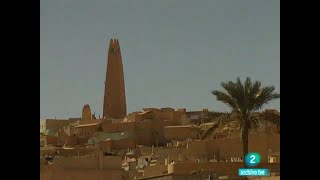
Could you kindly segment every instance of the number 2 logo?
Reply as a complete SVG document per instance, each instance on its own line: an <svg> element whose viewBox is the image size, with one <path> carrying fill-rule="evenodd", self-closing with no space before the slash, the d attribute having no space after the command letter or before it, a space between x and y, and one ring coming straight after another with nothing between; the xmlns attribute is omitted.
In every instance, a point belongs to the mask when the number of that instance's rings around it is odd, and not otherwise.
<svg viewBox="0 0 320 180"><path fill-rule="evenodd" d="M251 167L256 166L260 163L261 159L261 158L260 154L259 154L255 152L251 152L253 153L248 153L245 157L245 162L247 166Z"/></svg>
<svg viewBox="0 0 320 180"><path fill-rule="evenodd" d="M250 162L251 164L255 164L256 162L255 161L255 157L256 159L255 155L251 155L250 158L251 159Z"/></svg>

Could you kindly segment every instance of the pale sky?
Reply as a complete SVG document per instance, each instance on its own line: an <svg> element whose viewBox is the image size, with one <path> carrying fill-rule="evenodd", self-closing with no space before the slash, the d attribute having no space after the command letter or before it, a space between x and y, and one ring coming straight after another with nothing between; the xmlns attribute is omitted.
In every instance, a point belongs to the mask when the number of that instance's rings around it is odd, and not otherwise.
<svg viewBox="0 0 320 180"><path fill-rule="evenodd" d="M222 90L219 83L231 80L235 81L238 76L243 79L249 76L254 80L260 80L263 86L274 85L280 93L280 0L274 0L158 0L107 0L40 0L40 17L40 56L41 60L40 71L40 118L59 118L80 117L83 105L88 103L97 115L102 115L104 88L107 60L107 51L110 38L118 38L120 43L124 68L124 72L128 113L140 110L145 107L162 107L185 108L189 111L207 108L212 111L229 111L228 107L219 101L211 94L212 90ZM264 107L280 110L280 100L275 100Z"/></svg>

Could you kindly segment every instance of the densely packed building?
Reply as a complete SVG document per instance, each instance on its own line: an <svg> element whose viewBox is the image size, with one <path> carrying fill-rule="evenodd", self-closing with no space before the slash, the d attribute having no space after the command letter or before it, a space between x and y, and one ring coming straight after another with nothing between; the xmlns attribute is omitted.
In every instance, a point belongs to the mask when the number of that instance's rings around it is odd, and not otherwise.
<svg viewBox="0 0 320 180"><path fill-rule="evenodd" d="M127 114L123 68L119 41L111 39L108 54L107 74L106 78L103 111L102 117L92 114L90 106L86 103L83 107L81 117L65 119L48 119L40 121L40 170L41 180L57 179L61 180L78 179L135 179L186 179L190 176L194 179L213 179L225 176L236 177L238 168L241 167L243 161L240 134L240 125L236 115L210 111L206 109L198 111L188 111L183 108L176 110L168 107L162 108L145 108L141 111ZM269 168L273 174L279 173L280 167L280 113L274 109L253 114L260 122L249 132L249 151L261 153L261 166Z"/></svg>

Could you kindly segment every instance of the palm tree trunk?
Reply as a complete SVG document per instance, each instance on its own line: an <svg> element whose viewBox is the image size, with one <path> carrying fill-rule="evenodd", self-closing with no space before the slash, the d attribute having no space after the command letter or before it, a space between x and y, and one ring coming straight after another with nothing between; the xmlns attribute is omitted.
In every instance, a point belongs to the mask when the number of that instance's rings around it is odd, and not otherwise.
<svg viewBox="0 0 320 180"><path fill-rule="evenodd" d="M248 128L248 123L247 119L243 120L246 122L243 124L242 133L242 141L243 149L242 147L243 152L242 150L243 154L243 167L246 168L247 168L245 161L245 157L248 153L248 130L249 126Z"/></svg>

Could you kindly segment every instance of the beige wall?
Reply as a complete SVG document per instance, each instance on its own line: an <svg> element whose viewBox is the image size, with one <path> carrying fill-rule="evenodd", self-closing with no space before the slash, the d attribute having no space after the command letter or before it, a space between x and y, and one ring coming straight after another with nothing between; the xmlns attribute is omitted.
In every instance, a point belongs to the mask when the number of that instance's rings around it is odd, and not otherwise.
<svg viewBox="0 0 320 180"><path fill-rule="evenodd" d="M122 170L115 170L111 169L109 170L105 170L85 169L87 170L79 169L63 169L63 168L56 165L43 165L41 166L40 167L40 180L105 180L106 178L112 180L123 180L122 176L126 176L126 173Z"/></svg>
<svg viewBox="0 0 320 180"><path fill-rule="evenodd" d="M44 132L46 128L46 120L41 120L40 123L40 133L44 133Z"/></svg>
<svg viewBox="0 0 320 180"><path fill-rule="evenodd" d="M98 152L95 152L94 156L84 157L65 157L55 158L54 160L54 164L58 166L62 167L65 169L97 169L101 168L106 169L121 169L121 164L122 158L119 156L103 156L101 151L99 155ZM101 165L99 165L100 161L101 160L103 168Z"/></svg>
<svg viewBox="0 0 320 180"><path fill-rule="evenodd" d="M57 131L61 128L68 125L70 122L68 120L60 119L61 120L55 119L49 119L45 120L46 122L46 129L51 129L49 130Z"/></svg>
<svg viewBox="0 0 320 180"><path fill-rule="evenodd" d="M84 138L88 138L92 136L94 136L92 135L96 132L98 132L99 125L95 125L91 126L79 127L74 128L74 133L75 133L77 137Z"/></svg>
<svg viewBox="0 0 320 180"><path fill-rule="evenodd" d="M164 135L165 139L169 141L170 140L184 140L188 138L196 139L199 137L200 129L199 127L187 126L166 126L168 127L164 127Z"/></svg>
<svg viewBox="0 0 320 180"><path fill-rule="evenodd" d="M173 160L177 161L180 153L180 159L182 162L187 161L193 162L199 158L202 161L208 161L214 158L218 161L221 160L226 160L230 161L232 157L242 157L242 143L239 137L234 137L232 138L228 138L208 140L201 140L193 141L186 143L187 145L183 145L179 147L164 147L158 148L154 147L153 151L155 156L161 154L167 158L169 154L169 161ZM274 152L280 152L280 134L273 134L271 135L263 133L257 133L255 134L249 134L249 152L258 152L261 156L261 162L268 162L268 147ZM150 155L152 149L151 147L141 148L141 153L144 155Z"/></svg>
<svg viewBox="0 0 320 180"><path fill-rule="evenodd" d="M280 135L278 134L254 133L256 134L250 134L249 137L249 152L258 152L261 156L261 162L268 162L268 151L269 147L273 152L280 152ZM240 137L237 137L233 138L229 138L217 140L218 143L219 141L220 151L220 158L222 159L226 159L230 160L231 157L242 157L242 143Z"/></svg>
<svg viewBox="0 0 320 180"><path fill-rule="evenodd" d="M79 170L65 170L63 174L65 180L103 180L107 179L114 180L123 180L122 176L126 175L124 174L126 173L122 170L85 170L87 171ZM60 180L59 178L58 180Z"/></svg>
<svg viewBox="0 0 320 180"><path fill-rule="evenodd" d="M120 156L104 156L103 159L103 168L106 169L121 169L122 159Z"/></svg>
<svg viewBox="0 0 320 180"><path fill-rule="evenodd" d="M58 142L58 137L54 136L49 136L43 135L45 136L40 136L40 141L44 141L45 143L45 145L56 145Z"/></svg>
<svg viewBox="0 0 320 180"><path fill-rule="evenodd" d="M46 136L41 136L40 134L40 146L44 147L45 146L47 145L47 140Z"/></svg>
<svg viewBox="0 0 320 180"><path fill-rule="evenodd" d="M111 133L127 131L130 132L134 132L137 144L149 146L158 144L159 145L165 145L166 141L164 137L164 127L170 125L176 125L181 124L181 117L183 116L184 112L167 109L160 110L152 109L152 112L141 114L137 113L133 114L136 121L132 122L118 123L112 123L109 121L103 121L102 123L103 131ZM167 121L164 119L168 119Z"/></svg>
<svg viewBox="0 0 320 180"><path fill-rule="evenodd" d="M146 119L157 119L164 120L175 121L177 125L181 125L181 121L184 114L185 116L185 111L175 111L174 109L170 108L163 108L159 109L153 108L145 108L143 109L145 112L139 113L133 113L130 115L130 119L134 119L136 121L140 121ZM145 113L147 111L152 111L150 112Z"/></svg>
<svg viewBox="0 0 320 180"><path fill-rule="evenodd" d="M88 157L90 158L80 157L70 157L66 158L55 158L54 161L55 165L63 167L65 169L98 169L99 165L98 162L98 158L94 158Z"/></svg>
<svg viewBox="0 0 320 180"><path fill-rule="evenodd" d="M105 132L112 133L121 132L125 131L130 132L134 131L134 122L118 123L112 123L109 121L104 121L106 122L102 122L103 131Z"/></svg>
<svg viewBox="0 0 320 180"><path fill-rule="evenodd" d="M64 157L73 156L78 156L78 153L81 157L82 156L86 155L91 154L97 150L98 149L94 147L90 148L88 148L78 147L80 148L68 149L57 148L53 149L40 149L40 155L43 156L46 154L51 155L55 155L58 149L60 156L66 156Z"/></svg>
<svg viewBox="0 0 320 180"><path fill-rule="evenodd" d="M40 180L67 180L64 177L64 171L62 167L59 167L55 165L40 165Z"/></svg>
<svg viewBox="0 0 320 180"><path fill-rule="evenodd" d="M97 123L101 123L102 119L94 119L90 120L83 120L79 121L79 125L90 124Z"/></svg>
<svg viewBox="0 0 320 180"><path fill-rule="evenodd" d="M157 159L159 163L158 164L162 161L163 161L164 163L165 159L169 159L170 163L173 159L175 162L179 161L179 153L180 155L180 159L183 160L185 156L184 155L185 152L184 151L185 149L181 147L176 147L172 148L168 147L154 147L153 150L153 159ZM152 151L152 148L148 148L150 147L141 149L141 154L145 156L151 155Z"/></svg>
<svg viewBox="0 0 320 180"><path fill-rule="evenodd" d="M152 133L151 125L151 121L149 120L145 120L147 121L139 122L135 122L135 129L136 141L138 145L151 145L151 131Z"/></svg>
<svg viewBox="0 0 320 180"><path fill-rule="evenodd" d="M219 159L220 155L220 147L218 143L216 141L212 140L205 140L206 144L206 150L207 154L206 155L208 159L214 159L212 158Z"/></svg>
<svg viewBox="0 0 320 180"><path fill-rule="evenodd" d="M78 138L75 136L59 136L58 139L58 144L69 146L76 146L74 145L78 144Z"/></svg>
<svg viewBox="0 0 320 180"><path fill-rule="evenodd" d="M209 140L188 142L188 147L186 151L187 154L196 156L205 157L211 160L215 156L216 160L221 160L225 159L230 161L231 157L242 157L242 143L240 137L225 138ZM273 152L280 152L280 134L268 134L261 132L257 133L251 133L249 136L249 152L258 152L261 156L261 162L268 162L268 151L269 147Z"/></svg>
<svg viewBox="0 0 320 180"><path fill-rule="evenodd" d="M160 175L165 174L167 174L168 169L167 166L163 165L157 165L155 166L148 166L144 168L144 171L143 176L147 177L152 176Z"/></svg>
<svg viewBox="0 0 320 180"><path fill-rule="evenodd" d="M127 138L129 139L113 140L112 141L111 149L119 150L122 149L128 149L128 148L132 149L136 147L136 143L135 139L131 138Z"/></svg>
<svg viewBox="0 0 320 180"><path fill-rule="evenodd" d="M207 143L204 141L193 141L188 143L186 151L185 151L187 159L186 157L184 160L193 161L198 159L205 159L207 155Z"/></svg>

